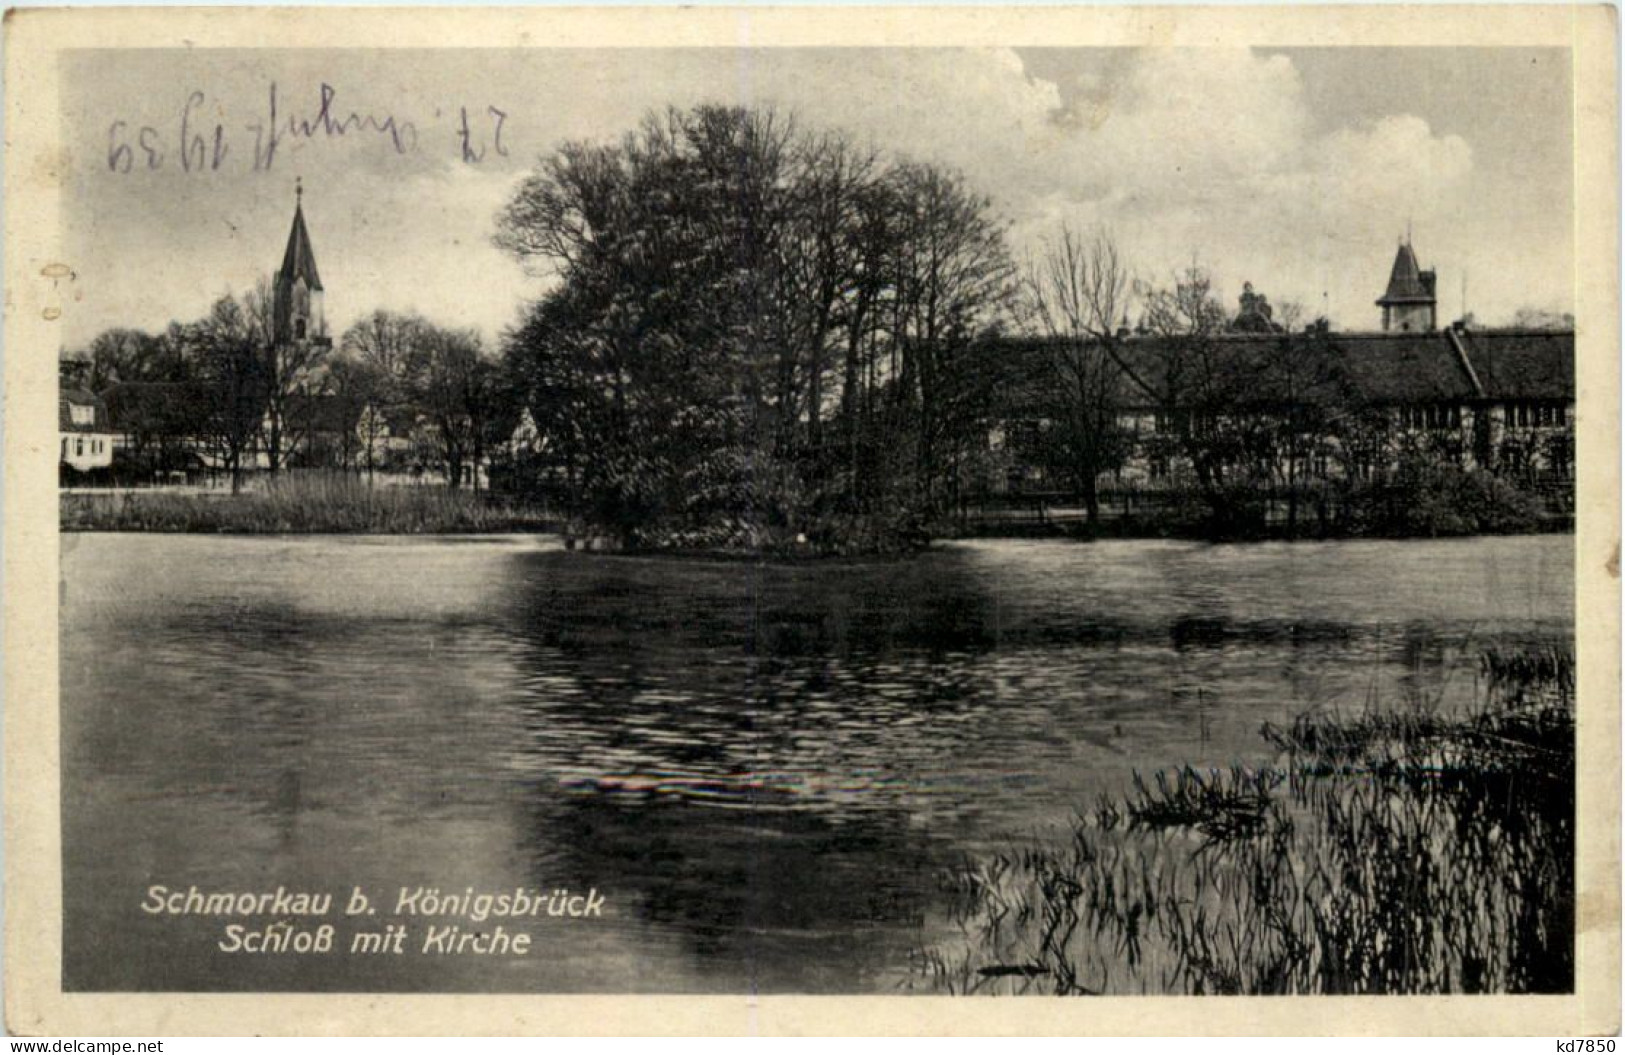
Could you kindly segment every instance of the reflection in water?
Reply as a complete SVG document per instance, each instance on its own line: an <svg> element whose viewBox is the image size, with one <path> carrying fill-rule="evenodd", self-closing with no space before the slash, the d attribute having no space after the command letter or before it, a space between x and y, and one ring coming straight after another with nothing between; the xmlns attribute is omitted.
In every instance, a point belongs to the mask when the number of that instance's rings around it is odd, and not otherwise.
<svg viewBox="0 0 1625 1055"><path fill-rule="evenodd" d="M1568 538L1238 546L1000 542L947 546L913 561L783 565L582 556L529 540L246 539L86 535L64 554L63 669L65 972L69 988L576 991L890 991L906 974L908 954L944 927L936 875L951 861L1053 827L1149 767L1263 761L1258 725L1308 708L1412 701L1445 705L1470 695L1478 642L1571 634L1572 568ZM402 886L602 890L608 899L604 920L536 920L537 956L501 959L230 956L212 949L219 921L146 917L136 908L149 885L392 892Z"/></svg>

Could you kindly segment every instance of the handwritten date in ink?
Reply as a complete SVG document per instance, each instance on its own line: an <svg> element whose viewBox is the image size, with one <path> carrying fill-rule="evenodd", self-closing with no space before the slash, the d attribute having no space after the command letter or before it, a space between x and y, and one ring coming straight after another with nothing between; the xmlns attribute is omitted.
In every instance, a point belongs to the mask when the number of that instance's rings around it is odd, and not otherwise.
<svg viewBox="0 0 1625 1055"><path fill-rule="evenodd" d="M277 82L270 82L264 108L240 124L226 116L225 109L199 89L187 92L172 121L149 126L118 118L108 124L106 166L112 174L168 170L186 173L209 173L243 165L259 172L271 171L284 147L297 142L380 142L394 155L407 155L420 150L419 122L393 113L356 110L341 101L337 89L323 81L314 95L291 101L280 94ZM426 142L442 142L466 164L479 164L493 154L506 158L509 152L503 138L508 113L493 105L478 107L459 105L453 127ZM430 129L442 114L438 109L425 127Z"/></svg>

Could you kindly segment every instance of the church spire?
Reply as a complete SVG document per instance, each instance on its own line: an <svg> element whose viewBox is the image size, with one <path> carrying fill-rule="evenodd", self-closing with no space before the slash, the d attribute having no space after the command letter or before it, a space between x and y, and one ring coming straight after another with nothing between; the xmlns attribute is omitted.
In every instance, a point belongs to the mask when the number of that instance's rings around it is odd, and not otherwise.
<svg viewBox="0 0 1625 1055"><path fill-rule="evenodd" d="M296 208L281 269L278 274L278 281L291 282L298 278L304 278L309 289L318 290L323 289L316 267L313 250L302 212L302 182L296 181Z"/></svg>
<svg viewBox="0 0 1625 1055"><path fill-rule="evenodd" d="M323 287L315 262L313 248L302 210L303 181L296 179L296 207L281 267L276 273L273 284L275 341L279 344L308 340L326 341L326 332L322 301Z"/></svg>

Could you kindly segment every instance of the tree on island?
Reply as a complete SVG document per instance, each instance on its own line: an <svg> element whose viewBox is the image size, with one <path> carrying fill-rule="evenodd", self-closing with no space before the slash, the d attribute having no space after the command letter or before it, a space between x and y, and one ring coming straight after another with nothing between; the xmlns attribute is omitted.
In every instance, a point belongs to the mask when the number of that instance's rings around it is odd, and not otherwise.
<svg viewBox="0 0 1625 1055"><path fill-rule="evenodd" d="M950 506L987 403L978 393L979 339L1002 316L1011 283L1001 224L958 177L928 165L889 161L833 133L811 134L777 112L704 106L652 116L616 145L565 143L524 181L501 215L498 243L557 282L506 339L507 372L520 382L551 459L541 469L585 526L631 545L780 546L802 537L824 549L878 544Z"/></svg>

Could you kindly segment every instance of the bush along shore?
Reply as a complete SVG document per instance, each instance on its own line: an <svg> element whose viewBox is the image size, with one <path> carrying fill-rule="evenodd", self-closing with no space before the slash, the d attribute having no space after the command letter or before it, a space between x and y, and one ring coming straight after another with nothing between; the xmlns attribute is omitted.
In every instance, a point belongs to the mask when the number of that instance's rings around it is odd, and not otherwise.
<svg viewBox="0 0 1625 1055"><path fill-rule="evenodd" d="M451 534L550 531L558 526L544 511L466 490L429 486L370 486L364 478L344 473L296 473L267 478L260 488L235 495L225 493L152 491L60 494L60 528L65 531L127 531L256 534L314 533Z"/></svg>
<svg viewBox="0 0 1625 1055"><path fill-rule="evenodd" d="M1092 523L1082 515L1080 500L1062 495L1015 496L1002 502L970 503L955 525L958 534L977 536L1021 535L1028 537L1170 537L1233 541L1269 539L1427 538L1490 534L1522 534L1573 530L1573 486L1540 487L1483 471L1415 460L1378 479L1358 482L1320 483L1294 488L1166 486L1155 490L1101 490L1098 495L1098 516Z"/></svg>
<svg viewBox="0 0 1625 1055"><path fill-rule="evenodd" d="M1285 728L1266 725L1262 734L1281 751L1279 765L1260 770L1164 771L1075 821L1070 839L1056 845L1029 845L965 863L944 879L961 938L921 952L915 970L928 987L953 993L1152 994L1391 994L1568 992L1573 986L1574 815L1574 663L1569 650L1485 651L1478 700L1463 715L1368 709L1353 717L1302 716Z"/></svg>

